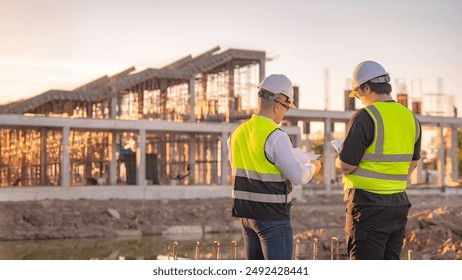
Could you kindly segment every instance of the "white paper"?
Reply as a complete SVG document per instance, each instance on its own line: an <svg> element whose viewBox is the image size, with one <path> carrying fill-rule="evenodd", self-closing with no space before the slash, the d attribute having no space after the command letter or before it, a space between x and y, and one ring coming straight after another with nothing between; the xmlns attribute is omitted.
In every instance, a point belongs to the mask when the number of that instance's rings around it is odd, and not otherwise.
<svg viewBox="0 0 462 280"><path fill-rule="evenodd" d="M344 141L344 139L338 139L334 140L330 142L332 146L333 146L337 153L340 153L342 149Z"/></svg>
<svg viewBox="0 0 462 280"><path fill-rule="evenodd" d="M299 147L295 148L293 150L295 156L300 162L304 164L311 160L317 160L320 156L320 154L306 153L302 151Z"/></svg>

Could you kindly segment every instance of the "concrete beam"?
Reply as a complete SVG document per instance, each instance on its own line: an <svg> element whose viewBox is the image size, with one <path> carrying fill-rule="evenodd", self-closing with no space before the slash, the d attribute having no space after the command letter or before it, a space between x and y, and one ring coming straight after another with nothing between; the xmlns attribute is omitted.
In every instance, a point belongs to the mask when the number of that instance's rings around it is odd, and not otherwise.
<svg viewBox="0 0 462 280"><path fill-rule="evenodd" d="M132 186L75 186L71 188L49 187L19 188L1 188L0 201L37 201L51 199L71 200L82 199L104 200L117 199L142 200L163 200L196 199L231 198L231 186L227 185L221 186L145 186L137 188ZM444 192L439 188L412 188L405 190L410 196L421 195L438 195L447 196L462 195L462 188L452 187L446 188ZM311 188L304 191L306 195L327 195L325 190ZM299 198L303 198L302 188L297 186L294 189L295 197ZM343 196L343 189L336 189L332 191L332 195Z"/></svg>
<svg viewBox="0 0 462 280"><path fill-rule="evenodd" d="M3 127L8 126L48 127L64 127L94 130L101 130L105 131L110 130L134 131L139 129L143 129L147 131L180 132L211 133L220 133L224 131L230 132L239 124L235 123L201 123L179 122L160 120L124 120L102 119L77 119L61 117L35 117L19 115L0 115L0 121Z"/></svg>
<svg viewBox="0 0 462 280"><path fill-rule="evenodd" d="M119 199L142 200L166 200L189 199L197 199L218 198L227 197L231 198L231 186L143 186L139 187L129 186L75 186L71 188L49 187L19 188L1 188L0 201L36 201L48 199L59 199L66 200L87 199L102 200Z"/></svg>

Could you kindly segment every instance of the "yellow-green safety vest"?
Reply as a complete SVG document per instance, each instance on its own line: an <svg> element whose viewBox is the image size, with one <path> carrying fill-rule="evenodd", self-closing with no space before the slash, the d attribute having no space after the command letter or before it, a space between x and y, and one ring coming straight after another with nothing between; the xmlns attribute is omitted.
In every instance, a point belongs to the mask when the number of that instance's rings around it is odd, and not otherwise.
<svg viewBox="0 0 462 280"><path fill-rule="evenodd" d="M420 133L420 126L412 112L397 102L376 102L369 106L365 107L366 112L370 115L374 123L374 138L372 143L365 151L364 155L355 171L343 177L344 189L355 188L379 194L392 194L402 192L406 189L410 164L412 160L414 152L414 147Z"/></svg>
<svg viewBox="0 0 462 280"><path fill-rule="evenodd" d="M258 115L254 115L247 121L234 130L231 136L230 143L232 155L231 162L232 171L233 203L232 216L256 219L279 220L290 218L290 210L292 195L292 186L290 182L274 164L267 159L264 148L267 139L271 133L278 129L278 126L270 119Z"/></svg>

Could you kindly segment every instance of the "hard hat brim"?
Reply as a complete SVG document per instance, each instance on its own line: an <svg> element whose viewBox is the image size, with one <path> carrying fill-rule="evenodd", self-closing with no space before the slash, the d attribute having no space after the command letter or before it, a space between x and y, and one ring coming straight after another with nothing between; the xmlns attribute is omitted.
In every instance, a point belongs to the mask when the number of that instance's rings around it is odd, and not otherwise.
<svg viewBox="0 0 462 280"><path fill-rule="evenodd" d="M274 100L276 100L281 103L290 108L296 108L296 106L291 102L289 101L287 96L281 93L282 94L275 94L273 97ZM286 97L284 98L280 98L281 96Z"/></svg>
<svg viewBox="0 0 462 280"><path fill-rule="evenodd" d="M288 103L287 105L289 108L296 109L297 107L292 103Z"/></svg>

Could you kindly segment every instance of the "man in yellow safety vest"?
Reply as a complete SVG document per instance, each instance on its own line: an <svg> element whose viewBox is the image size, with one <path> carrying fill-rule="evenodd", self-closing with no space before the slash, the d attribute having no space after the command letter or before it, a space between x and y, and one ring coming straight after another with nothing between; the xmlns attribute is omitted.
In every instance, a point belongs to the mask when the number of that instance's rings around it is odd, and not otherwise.
<svg viewBox="0 0 462 280"><path fill-rule="evenodd" d="M344 174L343 180L345 193L344 200L347 204L345 229L349 259L400 259L408 212L411 204L405 190L410 176L415 168L420 157L421 143L421 125L409 109L394 101L390 96L391 88L389 75L381 65L373 61L364 61L354 69L352 77L352 91L349 96L358 98L366 107L354 114L347 127L347 134L341 151L335 163L337 170Z"/></svg>
<svg viewBox="0 0 462 280"><path fill-rule="evenodd" d="M251 119L245 122L235 129L228 140L229 154L232 170L232 197L233 201L232 216L240 218L244 241L246 259L291 259L293 251L293 238L290 217L290 212L292 196L292 184L306 184L320 170L320 162L316 160L302 162L298 160L289 137L279 126L289 108L295 108L292 82L284 75L274 74L265 78L258 87L259 104L257 114L252 115Z"/></svg>

